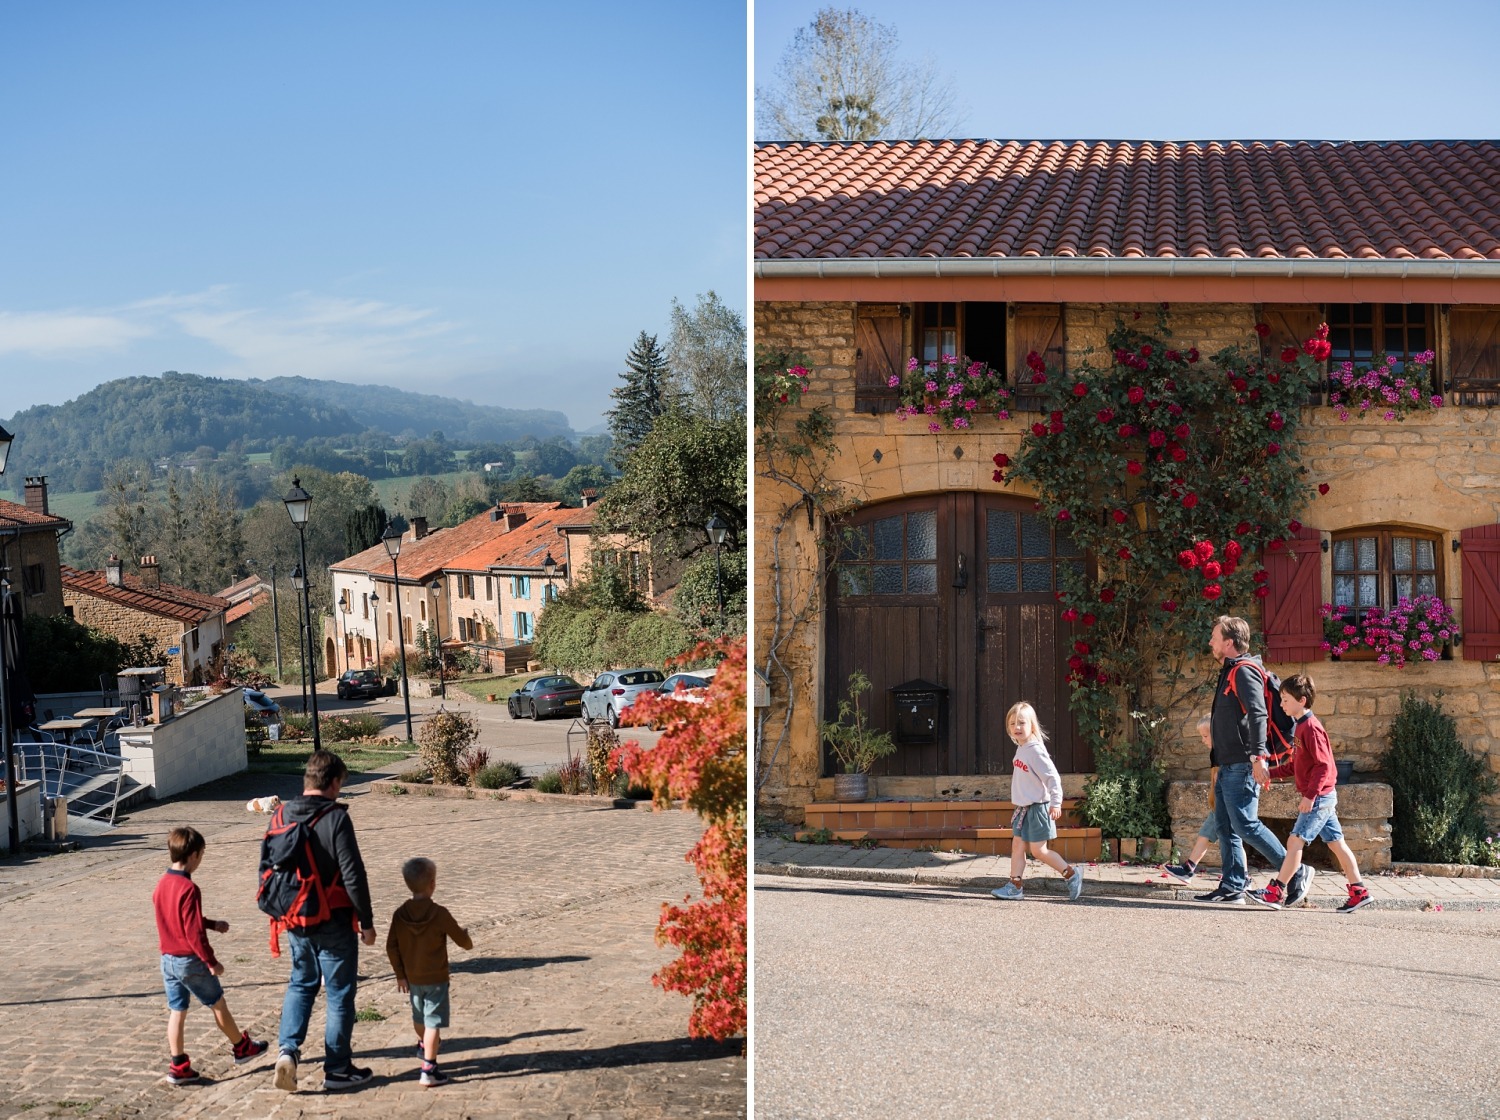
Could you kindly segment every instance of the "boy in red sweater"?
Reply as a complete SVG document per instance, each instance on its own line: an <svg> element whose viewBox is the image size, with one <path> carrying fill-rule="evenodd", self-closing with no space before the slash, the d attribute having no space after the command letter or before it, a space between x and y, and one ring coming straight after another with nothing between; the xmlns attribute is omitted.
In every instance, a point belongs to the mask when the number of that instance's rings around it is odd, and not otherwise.
<svg viewBox="0 0 1500 1120"><path fill-rule="evenodd" d="M1281 690L1282 707L1296 721L1294 749L1290 760L1270 771L1271 779L1292 777L1301 797L1298 815L1287 843L1286 857L1278 874L1265 888L1246 892L1251 899L1272 909L1280 909L1286 898L1286 885L1301 865L1305 845L1321 838L1334 854L1348 881L1348 899L1337 908L1339 913L1351 913L1373 901L1362 881L1355 857L1345 841L1336 813L1336 769L1327 733L1311 709L1315 699L1315 687L1310 677L1300 674L1284 680ZM1308 867L1309 879L1314 870Z"/></svg>
<svg viewBox="0 0 1500 1120"><path fill-rule="evenodd" d="M176 1085L200 1080L185 1050L185 1018L193 995L213 1011L218 1026L231 1043L235 1064L247 1063L266 1051L269 1042L253 1040L236 1026L218 978L224 971L206 937L208 927L225 934L230 930L227 921L205 919L202 912L201 893L190 877L202 862L206 844L202 835L190 826L172 830L168 838L171 865L154 890L153 899L161 956L161 969L169 1010L167 1031L170 1059L168 1081Z"/></svg>

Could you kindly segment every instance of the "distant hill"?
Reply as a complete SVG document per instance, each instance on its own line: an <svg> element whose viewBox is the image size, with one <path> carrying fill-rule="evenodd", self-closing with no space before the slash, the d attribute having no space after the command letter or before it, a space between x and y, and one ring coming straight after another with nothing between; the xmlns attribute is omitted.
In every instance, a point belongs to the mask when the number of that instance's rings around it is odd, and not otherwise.
<svg viewBox="0 0 1500 1120"><path fill-rule="evenodd" d="M157 377L132 377L107 382L62 405L37 405L3 422L17 436L9 462L28 474L46 474L56 491L95 490L110 464L126 458L154 459L190 452L203 445L222 452L233 441L265 445L277 440L351 436L373 429L394 436L442 431L450 441L501 442L531 434L540 439L572 435L564 413L548 410L512 410L375 386L287 377L263 381L212 378L172 371Z"/></svg>

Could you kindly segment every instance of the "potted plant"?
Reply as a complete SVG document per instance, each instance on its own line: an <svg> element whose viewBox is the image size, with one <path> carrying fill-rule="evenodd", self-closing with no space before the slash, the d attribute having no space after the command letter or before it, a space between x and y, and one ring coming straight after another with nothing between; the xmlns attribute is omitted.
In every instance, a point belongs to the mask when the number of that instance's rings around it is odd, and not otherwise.
<svg viewBox="0 0 1500 1120"><path fill-rule="evenodd" d="M861 696L873 687L863 671L855 670L848 678L846 698L839 700L837 721L820 723L820 732L844 772L835 775L835 799L839 801L862 801L868 797L868 771L876 761L893 753L896 747L890 733L870 728L867 714L860 701Z"/></svg>

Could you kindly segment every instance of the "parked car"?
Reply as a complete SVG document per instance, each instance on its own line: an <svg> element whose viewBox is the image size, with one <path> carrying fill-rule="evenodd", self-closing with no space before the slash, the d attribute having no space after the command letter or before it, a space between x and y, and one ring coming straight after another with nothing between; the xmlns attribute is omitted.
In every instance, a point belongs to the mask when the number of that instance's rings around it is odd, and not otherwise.
<svg viewBox="0 0 1500 1120"><path fill-rule="evenodd" d="M339 699L368 698L396 694L396 682L394 678L383 678L377 669L346 670L337 680L337 694Z"/></svg>
<svg viewBox="0 0 1500 1120"><path fill-rule="evenodd" d="M694 704L702 704L706 702L706 694L710 679L696 673L676 673L666 678L655 690L663 696L678 702ZM651 723L652 730L660 730L664 725L659 718Z"/></svg>
<svg viewBox="0 0 1500 1120"><path fill-rule="evenodd" d="M655 690L665 679L661 671L649 667L601 672L582 694L582 711L585 719L607 721L612 728L618 728L621 715L641 693Z"/></svg>
<svg viewBox="0 0 1500 1120"><path fill-rule="evenodd" d="M278 703L263 692L249 687L244 687L242 691L247 714L259 722L267 725L281 723L281 711Z"/></svg>
<svg viewBox="0 0 1500 1120"><path fill-rule="evenodd" d="M510 717L515 720L527 715L535 721L547 716L580 714L583 686L569 676L543 676L528 681L508 698L507 705Z"/></svg>

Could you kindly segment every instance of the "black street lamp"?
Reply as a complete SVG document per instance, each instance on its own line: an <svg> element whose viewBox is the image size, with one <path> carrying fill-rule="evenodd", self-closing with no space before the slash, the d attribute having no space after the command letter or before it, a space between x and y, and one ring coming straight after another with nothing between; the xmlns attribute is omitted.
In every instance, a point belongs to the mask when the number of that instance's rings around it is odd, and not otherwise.
<svg viewBox="0 0 1500 1120"><path fill-rule="evenodd" d="M446 687L444 675L445 666L442 645L441 618L441 599L442 583L440 579L435 579L428 585L430 590L437 594L433 614L437 643L436 648L441 699L446 700Z"/></svg>
<svg viewBox="0 0 1500 1120"><path fill-rule="evenodd" d="M347 631L349 615L352 607L347 590L336 602L342 618L342 644L344 655L346 672L352 668L349 636Z"/></svg>
<svg viewBox="0 0 1500 1120"><path fill-rule="evenodd" d="M715 513L707 524L706 531L715 549L717 604L720 630L724 630L724 621L725 611L721 561L721 548L730 527Z"/></svg>
<svg viewBox="0 0 1500 1120"><path fill-rule="evenodd" d="M20 853L19 796L17 785L18 769L11 726L11 715L8 688L9 672L7 650L12 631L10 584L7 578L0 578L0 737L3 741L9 822L9 854L14 857ZM3 475L14 436L0 426L0 475ZM8 568L0 576L8 575Z"/></svg>
<svg viewBox="0 0 1500 1120"><path fill-rule="evenodd" d="M557 568L557 563L549 551L545 555L543 563L543 570L547 580L546 590L543 601L544 606L553 599L553 578Z"/></svg>
<svg viewBox="0 0 1500 1120"><path fill-rule="evenodd" d="M301 711L305 716L308 712L307 667L306 652L306 623L302 608L301 594L306 582L301 565L296 565L290 576L291 585L297 593L295 597L298 623L298 654L301 689Z"/></svg>
<svg viewBox="0 0 1500 1120"><path fill-rule="evenodd" d="M402 692L408 741L414 741L410 709L406 662L404 648L404 627L401 614L400 603L398 562L402 541L402 534L389 522L380 539L392 561L393 571L393 594L396 610L396 635L402 679Z"/></svg>
<svg viewBox="0 0 1500 1120"><path fill-rule="evenodd" d="M311 702L311 720L315 750L321 749L316 692L316 669L313 657L313 640L310 605L307 586L305 535L312 499L310 494L300 487L300 478L294 477L293 486L283 500L290 518L299 533L300 564L298 573L301 577L300 588L294 574L294 586L300 590L307 635L306 648L306 662Z"/></svg>

